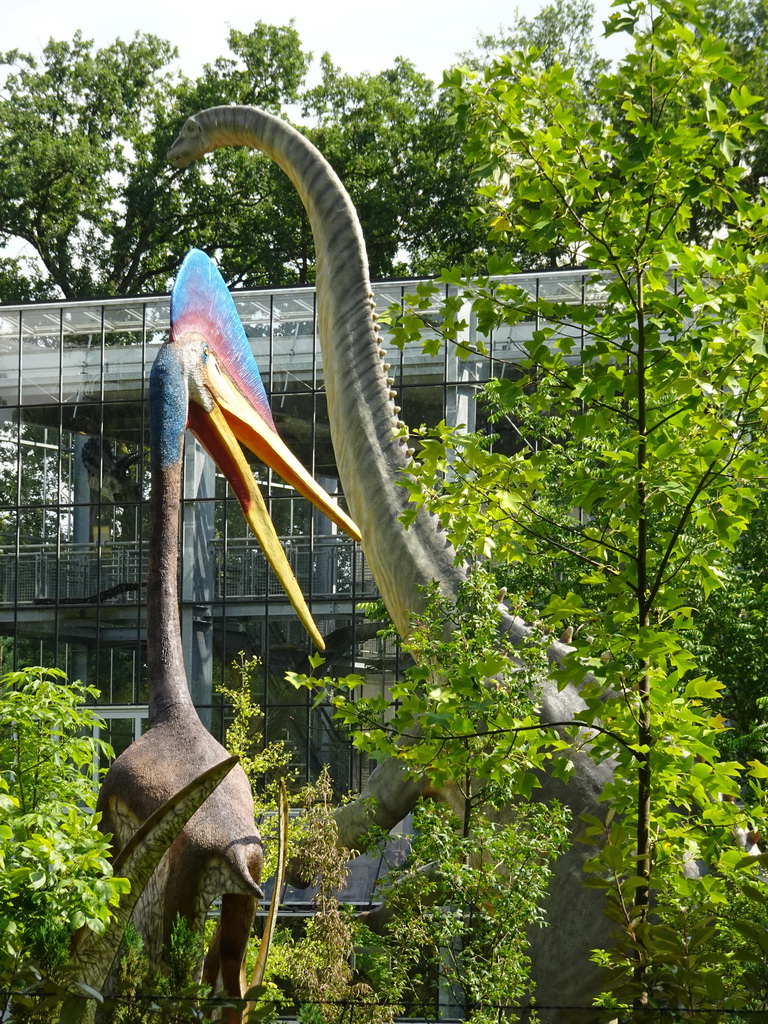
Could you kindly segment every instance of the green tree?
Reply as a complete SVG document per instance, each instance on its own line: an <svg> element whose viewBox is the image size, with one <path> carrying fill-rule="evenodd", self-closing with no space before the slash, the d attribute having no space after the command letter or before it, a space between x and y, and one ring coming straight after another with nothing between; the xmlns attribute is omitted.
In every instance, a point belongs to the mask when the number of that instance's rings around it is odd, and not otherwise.
<svg viewBox="0 0 768 1024"><path fill-rule="evenodd" d="M227 54L206 65L196 80L185 79L172 64L176 52L170 43L147 34L99 48L78 33L71 42L50 40L39 60L13 50L0 56L0 245L14 239L26 241L30 255L0 258L0 297L6 301L51 297L79 298L163 290L190 244L217 252L223 273L233 287L305 283L312 279L314 255L307 218L290 182L273 164L232 148L213 154L215 172L210 181L197 166L181 174L168 171L164 154L186 116L216 104L255 104L284 115L288 104L299 108L308 124L302 128L320 147L347 185L360 214L374 276L430 274L488 249L482 226L467 221L462 212L474 202L474 183L466 173L462 155L462 129L452 119L445 94L403 58L378 75L347 75L324 54L319 85L307 89L304 82L313 55L304 48L293 24L280 27L259 21L249 32L230 30ZM482 62L496 44L507 45L511 39L540 43L548 55L567 53L578 61L579 75L593 78L600 65L588 40L589 4L559 2L532 19L519 18L508 35L481 40ZM527 264L542 264L538 253ZM569 258L561 252L549 262Z"/></svg>
<svg viewBox="0 0 768 1024"><path fill-rule="evenodd" d="M747 529L738 540L732 558L726 562L722 586L701 602L701 613L699 651L702 660L725 686L717 705L728 725L720 741L721 749L742 763L755 759L768 760L768 738L765 720L765 708L768 697L766 685L766 631L768 627L768 554L766 547L766 494L761 493L759 506L752 515Z"/></svg>
<svg viewBox="0 0 768 1024"><path fill-rule="evenodd" d="M572 71L574 86L572 100L575 105L577 93L581 96L581 116L585 118L603 118L607 116L595 87L598 77L608 69L610 63L599 56L595 43L594 26L594 4L589 0L556 0L544 6L530 19L516 11L512 24L493 33L478 35L474 50L461 54L461 66L480 72L493 65L498 55L536 48L533 66L546 70L556 64ZM529 250L522 237L504 239L505 254L514 256L518 269L554 268L575 265L581 257L575 247L562 243L544 250ZM479 230L484 224L481 209L474 211L475 202L464 208L471 211L467 219ZM479 252L487 251L487 242L477 246Z"/></svg>
<svg viewBox="0 0 768 1024"><path fill-rule="evenodd" d="M594 29L594 4L589 0L557 0L545 5L530 19L516 11L513 23L505 30L478 36L475 49L462 55L463 62L479 70L493 63L495 55L535 47L539 52L538 61L547 69L556 63L573 70L575 80L590 92L599 75L608 70L609 61L599 56L595 42Z"/></svg>
<svg viewBox="0 0 768 1024"><path fill-rule="evenodd" d="M258 22L250 32L231 30L228 55L217 58L192 82L172 66L175 51L169 42L143 35L98 49L78 33L71 42L50 40L39 61L13 50L0 56L0 242L24 239L33 255L0 258L0 296L6 301L35 298L121 295L163 289L191 244L218 251L225 276L234 285L286 284L311 280L314 257L306 219L294 191L276 167L233 150L216 153L214 182L203 181L198 169L171 175L164 164L165 151L186 115L217 103L254 103L283 114L287 104L298 105L309 120L307 130L345 180L360 211L375 276L428 274L488 251L482 224L464 219L463 210L474 205L473 182L465 172L461 154L462 127L452 122L446 97L406 60L377 75L349 76L323 56L321 84L306 90L305 79L310 60L292 23L281 27ZM494 52L535 45L544 68L556 61L573 69L588 111L598 102L594 86L603 67L590 36L592 8L586 0L558 0L531 18L519 16L507 30L479 37L477 51L464 56L473 68L487 65ZM765 92L765 6L730 0L712 11L717 29L726 36L747 65L751 92ZM528 252L518 239L516 254L521 267L560 266L579 257L571 247ZM751 193L758 189L765 165L764 142L758 139L741 155L750 167ZM690 229L700 241L719 224L717 211L694 210ZM615 116L615 98L603 94L603 120Z"/></svg>
<svg viewBox="0 0 768 1024"><path fill-rule="evenodd" d="M554 738L539 725L534 677L522 670L510 647L499 647L497 631L497 585L490 574L478 567L460 589L455 602L440 595L435 586L404 647L416 663L386 696L365 699L356 692L360 677L321 681L288 674L295 685L320 685L330 695L338 720L351 730L354 743L376 759L397 756L430 796L442 801L441 805L417 810L411 856L403 870L395 870L382 888L386 905L368 916L368 924L387 933L381 943L394 963L387 976L388 998L417 1008L416 1015L424 1015L425 989L433 996L436 983L449 988L477 1022L495 1019L500 1007L521 1004L530 983L529 929L549 923L541 907L556 857L566 846L568 813L558 805L521 804L511 817L505 812L516 798L530 796L538 784L535 773L552 755L557 759L557 771L566 772L565 743Z"/></svg>
<svg viewBox="0 0 768 1024"><path fill-rule="evenodd" d="M693 855L728 872L741 856L731 845L731 830L759 812L764 766L721 761L716 743L722 722L710 704L723 687L695 663L691 637L700 617L694 602L720 589L732 551L755 509L765 477L768 300L765 192L754 198L741 159L762 135L760 101L691 2L664 0L655 6L632 2L612 16L613 29L631 32L635 48L615 71L598 77L595 96L613 118L585 117L583 94L570 69L542 62L539 48L498 57L482 73L458 69L446 79L467 130L467 157L481 183L481 214L501 248L521 241L532 253L570 247L590 271L584 303L538 299L505 281L466 282L459 271L442 275L471 303L482 332L534 320L531 342L522 344L517 374L495 381L486 394L493 415L540 419L543 443L508 457L490 449L487 440L442 427L436 437L421 437L422 453L406 482L415 503L425 503L442 518L448 533L470 557L510 562L564 559L578 568L581 593L555 592L542 612L549 623L583 625L557 676L580 684L586 707L581 719L596 729L590 753L616 763L615 782L606 791L607 815L588 821L587 836L605 843L592 861L593 885L605 888L610 913L624 929L620 949L605 959L614 969L612 995L643 1005L661 996L666 957L672 956L663 923L649 914L652 890L672 907L726 900L724 878L682 879L678 866ZM716 212L720 226L706 249L690 239L696 210ZM419 313L432 301L429 287L414 297L399 330L402 341L418 335ZM719 978L703 959L699 988L686 1005L695 1010L704 991L715 999ZM444 310L443 335L450 344L466 328L453 301ZM513 270L513 260L498 254L487 266L495 275ZM747 812L719 795L739 797L742 786L755 802Z"/></svg>
<svg viewBox="0 0 768 1024"><path fill-rule="evenodd" d="M212 158L215 169L212 177L196 166L173 176L173 193L178 195L183 217L181 227L184 250L191 245L220 252L219 267L231 286L259 286L307 282L312 264L311 238L300 201L288 179L271 161L250 159L244 150L227 149L216 152ZM206 107L230 103L258 105L284 116L284 105L298 103L312 56L311 52L305 51L293 25L278 27L258 22L248 34L232 29L227 40L233 57L218 58L195 80L181 83L163 144L162 162L167 148L187 116ZM157 170L161 178L167 177L167 168Z"/></svg>
<svg viewBox="0 0 768 1024"><path fill-rule="evenodd" d="M122 185L131 162L131 149L147 131L144 111L158 101L164 90L161 72L174 55L171 45L149 35L97 50L77 32L71 43L50 41L44 49L41 68L32 57L13 50L0 56L0 67L5 69L0 100L2 167L0 174L0 239L19 238L30 244L46 271L49 292L69 298L107 290L116 292L136 285L122 280L111 256L111 241L118 208L128 206Z"/></svg>
<svg viewBox="0 0 768 1024"><path fill-rule="evenodd" d="M725 40L734 56L745 72L747 84L751 92L761 97L759 107L765 115L768 111L768 7L764 0L720 0L703 5L703 11L714 33ZM768 138L764 133L751 140L751 144L742 155L748 169L743 186L757 198L768 174Z"/></svg>
<svg viewBox="0 0 768 1024"><path fill-rule="evenodd" d="M278 113L286 103L298 102L313 55L303 49L292 19L288 25L281 27L258 21L249 34L231 28L228 37L229 48L234 57L219 57L210 65L205 65L201 76L195 83L187 83L184 99L191 110L229 103L257 105Z"/></svg>
<svg viewBox="0 0 768 1024"><path fill-rule="evenodd" d="M482 233L468 224L463 212L473 199L473 184L467 177L461 152L461 134L450 118L446 102L431 80L417 71L409 61L397 58L393 67L375 75L363 74L357 77L346 74L325 55L321 60L322 82L302 96L302 110L312 126L306 133L338 173L355 205L363 229L372 277L386 277L434 273L473 252L483 241Z"/></svg>
<svg viewBox="0 0 768 1024"><path fill-rule="evenodd" d="M0 92L0 147L5 155L0 180L0 241L21 237L32 247L45 271L25 285L18 263L6 263L4 300L35 294L69 298L163 290L191 244L223 246L228 255L226 270L234 283L283 283L290 272L296 216L286 218L275 212L287 203L290 189L267 164L247 166L236 154L218 157L226 171L216 195L201 195L198 175L171 175L165 163L165 153L186 115L202 107L228 102L253 103L276 109L296 99L311 55L302 51L296 30L257 23L251 33L230 31L231 58L220 58L192 83L170 67L176 52L169 43L147 35L99 49L77 33L72 43L49 41L40 63L13 50L0 58L5 71ZM265 239L261 247L251 246L262 265L250 276L237 261L247 237ZM277 198L264 204L243 204L241 196L263 193Z"/></svg>
<svg viewBox="0 0 768 1024"><path fill-rule="evenodd" d="M384 938L377 939L393 960L387 983L398 983L398 997L421 1016L432 1012L423 1001L423 977L435 979L467 1013L467 1018L477 1024L499 1020L500 1009L521 1005L529 985L528 929L547 924L542 906L553 861L566 843L566 828L558 809L532 803L521 805L514 821L498 822L478 805L469 821L453 815L444 803L425 802L414 813L414 835L408 864L392 870L380 887L389 920Z"/></svg>

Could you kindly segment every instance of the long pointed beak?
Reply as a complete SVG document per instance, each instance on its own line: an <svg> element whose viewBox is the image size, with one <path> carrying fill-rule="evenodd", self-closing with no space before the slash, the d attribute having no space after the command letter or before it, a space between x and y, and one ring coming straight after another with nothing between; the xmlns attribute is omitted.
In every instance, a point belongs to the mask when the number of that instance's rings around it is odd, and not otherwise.
<svg viewBox="0 0 768 1024"><path fill-rule="evenodd" d="M211 394L221 409L235 437L263 462L276 472L287 483L298 491L354 540L361 541L359 529L334 500L310 475L281 439L272 425L266 422L230 381L215 357L211 354L206 365L206 384Z"/></svg>
<svg viewBox="0 0 768 1024"><path fill-rule="evenodd" d="M188 427L212 457L233 488L242 508L245 519L256 537L268 561L278 578L301 622L318 649L325 650L324 642L308 608L276 532L262 495L236 437L230 429L226 416L215 403L209 412L192 400L189 407Z"/></svg>

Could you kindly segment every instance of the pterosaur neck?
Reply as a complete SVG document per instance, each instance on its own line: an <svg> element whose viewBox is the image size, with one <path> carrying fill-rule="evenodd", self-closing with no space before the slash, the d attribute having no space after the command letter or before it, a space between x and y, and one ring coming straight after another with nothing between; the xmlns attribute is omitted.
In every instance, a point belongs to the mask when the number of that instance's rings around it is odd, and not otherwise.
<svg viewBox="0 0 768 1024"><path fill-rule="evenodd" d="M168 467L163 467L153 460L150 506L150 542L148 566L147 613L147 660L149 683L149 718L151 723L164 712L177 705L192 705L186 679L181 638L177 581L181 476L181 458L178 462Z"/></svg>
<svg viewBox="0 0 768 1024"><path fill-rule="evenodd" d="M187 386L182 366L176 351L177 347L166 343L159 351L151 369L149 381L150 437L154 475L157 466L164 470L178 467L179 480L184 435L186 424L189 399Z"/></svg>

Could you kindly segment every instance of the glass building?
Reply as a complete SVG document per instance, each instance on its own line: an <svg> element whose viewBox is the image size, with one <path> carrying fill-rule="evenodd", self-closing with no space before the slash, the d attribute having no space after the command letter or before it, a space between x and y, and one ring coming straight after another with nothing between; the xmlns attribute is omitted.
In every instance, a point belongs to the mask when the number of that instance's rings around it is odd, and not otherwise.
<svg viewBox="0 0 768 1024"><path fill-rule="evenodd" d="M0 306L0 670L35 664L57 667L99 689L98 711L108 722L108 738L119 752L139 734L146 719L147 688L145 650L149 472L147 388L149 369L169 329L169 298L161 297ZM225 703L217 688L233 681L233 661L258 658L253 694L263 709L265 738L286 740L301 779L313 778L326 763L339 790L357 789L367 768L332 726L327 708L312 708L308 696L285 683L285 671L307 669L308 641L221 476L191 435L186 436L179 571L183 644L190 688L203 720L220 739L226 724ZM275 526L328 648L327 667L332 673L360 672L370 692L384 691L399 670L397 644L381 640L355 607L378 596L362 551L277 477L254 462ZM322 361L316 335L315 292L311 287L235 292L234 297L270 397L275 423L285 442L329 493L340 493L327 416ZM432 358L416 346L388 352L404 421L414 425L448 422L478 431L488 428L475 396L484 380L513 373L520 345L538 325L531 320L485 339L486 356L461 360L450 349ZM588 277L578 270L516 277L515 284L558 301L583 302ZM374 290L379 310L399 301L417 282L376 283ZM513 449L520 441L512 423L492 426L498 445ZM475 339L475 326L468 314L467 342Z"/></svg>

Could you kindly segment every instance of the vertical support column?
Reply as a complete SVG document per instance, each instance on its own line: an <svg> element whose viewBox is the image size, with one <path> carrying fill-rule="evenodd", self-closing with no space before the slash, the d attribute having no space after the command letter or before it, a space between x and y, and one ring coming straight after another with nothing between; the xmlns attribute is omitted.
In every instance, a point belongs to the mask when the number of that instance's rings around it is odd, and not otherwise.
<svg viewBox="0 0 768 1024"><path fill-rule="evenodd" d="M342 769L342 761L346 756L347 745L331 722L330 709L324 704L307 709L307 764L311 776L313 765L328 765L333 782L342 788L350 771ZM312 575L311 591L314 596L329 598L338 592L338 544L339 527L314 507L312 511L311 552L310 571ZM339 482L337 478L317 474L316 479L319 485L331 495L337 492Z"/></svg>
<svg viewBox="0 0 768 1024"><path fill-rule="evenodd" d="M445 420L448 426L463 426L468 434L476 430L476 397L478 373L476 359L460 359L456 354L455 348L451 347L447 350L446 365L446 395ZM470 325L473 321L469 303L465 303L460 316ZM469 327L460 340L471 341Z"/></svg>
<svg viewBox="0 0 768 1024"><path fill-rule="evenodd" d="M196 439L187 434L185 448L182 498L183 511L181 577L181 617L182 643L186 672L192 698L205 725L211 727L211 712L208 706L212 701L213 650L213 627L212 606L214 598L213 574L214 562L212 543L214 526L215 466Z"/></svg>
<svg viewBox="0 0 768 1024"><path fill-rule="evenodd" d="M475 395L477 388L477 376L472 363L460 360L452 354L448 361L454 372L450 379L458 383L448 386L446 405L446 423L450 426L463 425L467 432L472 433L476 428L475 405Z"/></svg>
<svg viewBox="0 0 768 1024"><path fill-rule="evenodd" d="M74 483L74 500L75 504L73 530L73 540L76 545L82 545L85 552L90 540L90 513L91 493L88 481L88 474L83 461L83 450L88 439L85 435L77 434L74 438L74 465L73 469Z"/></svg>
<svg viewBox="0 0 768 1024"><path fill-rule="evenodd" d="M312 511L313 521L312 537L313 547L311 566L312 581L311 586L313 595L329 596L336 593L336 556L335 539L338 533L338 527L320 511L313 507ZM318 475L316 479L318 484L329 493L336 493L339 481L333 477Z"/></svg>
<svg viewBox="0 0 768 1024"><path fill-rule="evenodd" d="M92 557L90 545L91 492L88 481L88 474L83 461L83 449L88 439L85 435L79 434L74 437L73 467L74 489L73 540L76 552L76 562L84 583L90 579L89 564ZM71 649L71 660L69 666L69 674L72 680L79 680L88 684L88 648L85 644L79 645L72 644Z"/></svg>

